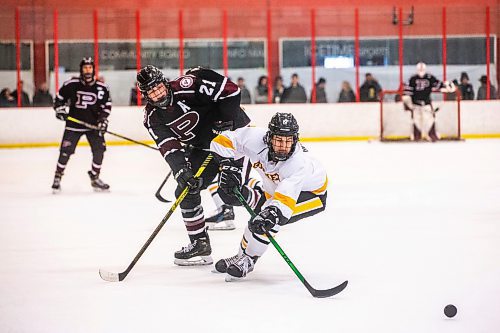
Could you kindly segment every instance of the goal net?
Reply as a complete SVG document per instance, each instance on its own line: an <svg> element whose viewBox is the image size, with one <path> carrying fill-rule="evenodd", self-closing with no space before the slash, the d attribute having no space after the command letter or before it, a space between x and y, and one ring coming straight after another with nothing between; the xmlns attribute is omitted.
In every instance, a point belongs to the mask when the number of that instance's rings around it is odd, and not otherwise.
<svg viewBox="0 0 500 333"><path fill-rule="evenodd" d="M414 132L412 117L412 113L405 110L402 100L402 91L383 91L381 94L380 107L380 141L410 141ZM431 95L432 105L435 112L435 129L440 140L461 140L460 115L460 98L458 94L447 94L440 92L433 92Z"/></svg>

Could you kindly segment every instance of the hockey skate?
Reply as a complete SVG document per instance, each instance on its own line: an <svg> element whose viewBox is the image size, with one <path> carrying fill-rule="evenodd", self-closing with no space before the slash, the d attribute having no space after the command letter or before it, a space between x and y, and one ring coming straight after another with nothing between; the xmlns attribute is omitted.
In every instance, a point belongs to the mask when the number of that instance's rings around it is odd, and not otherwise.
<svg viewBox="0 0 500 333"><path fill-rule="evenodd" d="M212 271L215 273L227 273L227 270L229 266L235 263L239 260L240 256L239 254L233 256L232 257L221 259L215 264L215 269Z"/></svg>
<svg viewBox="0 0 500 333"><path fill-rule="evenodd" d="M205 219L205 223L209 226L209 230L235 230L234 217L234 211L232 206L227 205L223 205L221 211L217 212L213 215Z"/></svg>
<svg viewBox="0 0 500 333"><path fill-rule="evenodd" d="M256 259L244 254L234 263L230 265L227 269L227 274L225 278L225 282L230 282L239 280L245 277L249 273L253 271L255 265Z"/></svg>
<svg viewBox="0 0 500 333"><path fill-rule="evenodd" d="M88 171L88 175L89 175L91 181L91 185L94 190L94 191L98 192L109 191L110 186L109 185L105 183L100 179L98 174L94 174L92 171Z"/></svg>
<svg viewBox="0 0 500 333"><path fill-rule="evenodd" d="M62 176L62 174L57 172L56 171L54 178L52 186L52 193L54 194L58 194L61 190L60 184Z"/></svg>
<svg viewBox="0 0 500 333"><path fill-rule="evenodd" d="M210 241L207 234L205 237L196 239L191 243L187 246L178 251L174 255L175 259L174 264L181 266L190 266L209 265L213 263L213 260L211 256L211 250Z"/></svg>

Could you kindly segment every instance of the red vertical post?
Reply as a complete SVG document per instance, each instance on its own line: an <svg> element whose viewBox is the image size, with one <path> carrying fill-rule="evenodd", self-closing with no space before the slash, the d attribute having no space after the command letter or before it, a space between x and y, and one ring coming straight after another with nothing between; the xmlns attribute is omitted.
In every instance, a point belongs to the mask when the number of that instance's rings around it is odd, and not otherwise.
<svg viewBox="0 0 500 333"><path fill-rule="evenodd" d="M16 7L15 12L15 25L16 47L16 64L17 84L16 82L17 90L16 88L17 94L17 106L20 107L22 106L21 102L21 78L20 73L21 69L20 50L20 16L19 9L20 8Z"/></svg>
<svg viewBox="0 0 500 333"><path fill-rule="evenodd" d="M179 25L178 30L179 28L178 34L179 32L179 65L180 75L183 75L184 65L184 43L183 22L183 10L179 10L179 18L178 16Z"/></svg>
<svg viewBox="0 0 500 333"><path fill-rule="evenodd" d="M399 16L398 14L399 20L399 71L399 86L398 90L402 90L403 88L403 67L404 63L403 50L403 20L402 9L400 6L399 11Z"/></svg>
<svg viewBox="0 0 500 333"><path fill-rule="evenodd" d="M228 76L228 40L227 42L228 36L228 30L227 32L228 27L227 14L227 10L223 10L223 23L222 21L223 29L223 62L224 76Z"/></svg>
<svg viewBox="0 0 500 333"><path fill-rule="evenodd" d="M487 78L486 93L486 99L490 101L490 47L490 8L488 5L486 8L486 74Z"/></svg>
<svg viewBox="0 0 500 333"><path fill-rule="evenodd" d="M95 70L95 74L96 78L98 77L99 69L99 56L98 35L98 11L94 8L93 14L93 18L94 38L94 56Z"/></svg>
<svg viewBox="0 0 500 333"><path fill-rule="evenodd" d="M54 44L54 64L55 86L55 93L57 94L59 90L59 59L58 38L58 13L57 9L55 9L53 14Z"/></svg>
<svg viewBox="0 0 500 333"><path fill-rule="evenodd" d="M268 7L267 12L266 23L267 37L267 61L268 83L268 103L272 103L273 101L273 94L272 71L272 54L271 50L272 32L272 28L271 11Z"/></svg>
<svg viewBox="0 0 500 333"><path fill-rule="evenodd" d="M442 55L443 75L443 81L447 81L447 37L446 22L447 18L446 7L443 7L442 10Z"/></svg>
<svg viewBox="0 0 500 333"><path fill-rule="evenodd" d="M141 68L141 42L140 15L140 11L136 9L136 16L135 14L136 22L136 66L137 72L139 72ZM137 90L137 105L141 107L141 94L138 88Z"/></svg>
<svg viewBox="0 0 500 333"><path fill-rule="evenodd" d="M315 9L311 9L311 14L310 12L311 18L311 56L312 82L311 103L316 103L316 31L315 26L316 26L315 22L316 16Z"/></svg>
<svg viewBox="0 0 500 333"><path fill-rule="evenodd" d="M355 67L356 95L356 102L360 102L360 80L359 76L360 64L360 43L359 39L360 35L359 30L359 10L357 7L355 10Z"/></svg>

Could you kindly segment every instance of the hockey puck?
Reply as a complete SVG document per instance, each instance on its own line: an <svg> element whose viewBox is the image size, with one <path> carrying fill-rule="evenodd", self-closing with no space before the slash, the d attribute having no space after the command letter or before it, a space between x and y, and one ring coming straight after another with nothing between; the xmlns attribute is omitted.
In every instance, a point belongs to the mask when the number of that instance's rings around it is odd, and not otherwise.
<svg viewBox="0 0 500 333"><path fill-rule="evenodd" d="M457 309L454 305L450 304L446 306L445 306L444 310L444 314L449 318L450 318L454 317L457 313Z"/></svg>

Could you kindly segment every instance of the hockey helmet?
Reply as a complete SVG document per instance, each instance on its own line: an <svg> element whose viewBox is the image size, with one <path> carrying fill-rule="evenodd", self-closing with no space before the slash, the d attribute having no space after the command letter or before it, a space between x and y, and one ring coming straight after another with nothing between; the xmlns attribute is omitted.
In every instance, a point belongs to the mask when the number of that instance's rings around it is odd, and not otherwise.
<svg viewBox="0 0 500 333"><path fill-rule="evenodd" d="M170 103L172 92L171 92L169 83L162 72L156 67L151 65L147 65L147 66L141 69L137 74L137 86L143 97L150 104L157 107L164 107ZM165 90L164 92L162 91L163 87L157 87L163 83Z"/></svg>
<svg viewBox="0 0 500 333"><path fill-rule="evenodd" d="M294 116L290 113L276 113L272 118L268 126L268 130L264 139L269 149L269 154L270 160L277 162L286 160L292 155L295 150L299 137L299 126ZM278 136L293 137L293 142L291 148L288 153L279 152L274 149L272 141L274 136Z"/></svg>
<svg viewBox="0 0 500 333"><path fill-rule="evenodd" d="M79 66L80 72L80 76L83 81L88 82L93 81L95 76L95 65L94 60L90 57L84 57L81 61ZM86 65L91 65L92 67L92 73L84 73L82 68Z"/></svg>

